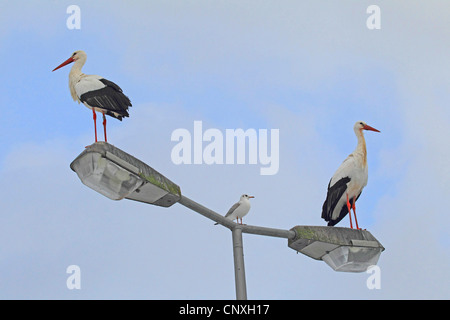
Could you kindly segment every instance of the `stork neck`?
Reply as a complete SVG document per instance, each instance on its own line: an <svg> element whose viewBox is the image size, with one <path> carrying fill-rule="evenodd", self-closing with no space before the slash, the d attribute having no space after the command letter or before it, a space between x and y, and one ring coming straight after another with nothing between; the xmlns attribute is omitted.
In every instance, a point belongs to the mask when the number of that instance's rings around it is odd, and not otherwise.
<svg viewBox="0 0 450 320"><path fill-rule="evenodd" d="M361 156L362 156L364 166L366 165L367 157L366 143L365 140L362 130L359 130L355 132L358 140L356 148L354 152Z"/></svg>
<svg viewBox="0 0 450 320"><path fill-rule="evenodd" d="M69 74L69 86L71 95L73 100L76 101L80 102L76 93L75 86L75 84L79 82L81 79L83 75L81 69L84 64L84 61L80 59L80 60L75 61L73 65Z"/></svg>
<svg viewBox="0 0 450 320"><path fill-rule="evenodd" d="M70 74L70 75L75 76L80 76L82 74L81 70L84 64L84 62L81 58L80 60L75 61L71 69Z"/></svg>

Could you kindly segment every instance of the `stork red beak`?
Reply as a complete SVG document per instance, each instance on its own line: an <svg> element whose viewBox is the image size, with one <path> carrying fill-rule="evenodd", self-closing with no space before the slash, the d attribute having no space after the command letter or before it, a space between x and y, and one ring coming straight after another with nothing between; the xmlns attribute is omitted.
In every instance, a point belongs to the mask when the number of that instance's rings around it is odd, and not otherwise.
<svg viewBox="0 0 450 320"><path fill-rule="evenodd" d="M60 65L53 70L52 71L52 72L66 65L75 61L71 56L69 59L68 59Z"/></svg>
<svg viewBox="0 0 450 320"><path fill-rule="evenodd" d="M248 196L248 198L256 198L253 196Z"/></svg>
<svg viewBox="0 0 450 320"><path fill-rule="evenodd" d="M380 131L368 125L365 125L363 128L363 129L377 132L381 132Z"/></svg>

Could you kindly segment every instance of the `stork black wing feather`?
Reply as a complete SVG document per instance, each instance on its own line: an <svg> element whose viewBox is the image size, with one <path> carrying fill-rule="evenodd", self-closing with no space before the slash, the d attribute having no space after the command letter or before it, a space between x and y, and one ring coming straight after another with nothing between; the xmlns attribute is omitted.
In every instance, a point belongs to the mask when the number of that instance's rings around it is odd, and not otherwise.
<svg viewBox="0 0 450 320"><path fill-rule="evenodd" d="M99 108L105 110L107 115L111 116L120 120L124 117L129 117L128 108L132 106L131 102L127 96L123 94L122 89L116 84L108 80L104 79L99 79L105 86L104 88L92 91L86 92L80 96L80 102L86 103L90 106L94 108Z"/></svg>
<svg viewBox="0 0 450 320"><path fill-rule="evenodd" d="M329 226L332 226L338 223L345 216L348 208L344 207L346 211L341 210L340 214L338 218L332 221L332 214L339 200L347 189L347 184L351 179L348 177L344 177L337 181L334 185L330 187L331 181L329 182L327 196L322 208L322 218L327 221Z"/></svg>

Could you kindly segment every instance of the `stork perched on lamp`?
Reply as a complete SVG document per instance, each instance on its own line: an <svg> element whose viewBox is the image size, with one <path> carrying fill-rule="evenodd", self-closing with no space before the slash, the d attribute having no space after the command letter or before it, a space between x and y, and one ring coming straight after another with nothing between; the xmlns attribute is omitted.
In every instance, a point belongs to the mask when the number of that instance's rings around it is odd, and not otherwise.
<svg viewBox="0 0 450 320"><path fill-rule="evenodd" d="M353 228L351 213L352 208L355 219L356 228L360 229L356 218L355 203L358 199L363 189L367 184L368 178L367 153L363 130L368 130L377 132L381 132L362 121L357 121L354 126L354 131L357 137L357 144L356 148L344 161L332 177L328 186L327 196L322 209L322 218L328 222L328 226L334 226L344 218L348 212L350 220L350 227Z"/></svg>
<svg viewBox="0 0 450 320"><path fill-rule="evenodd" d="M107 141L106 128L106 115L113 117L121 121L123 117L129 117L128 108L132 106L128 97L124 95L122 90L117 84L97 75L85 75L81 70L86 61L87 56L84 51L80 50L74 52L71 57L53 70L54 71L73 62L75 62L69 74L69 86L71 95L74 101L80 102L93 111L93 115L95 132L95 142L97 142L96 115L96 111L103 113L103 119L104 135L105 141Z"/></svg>

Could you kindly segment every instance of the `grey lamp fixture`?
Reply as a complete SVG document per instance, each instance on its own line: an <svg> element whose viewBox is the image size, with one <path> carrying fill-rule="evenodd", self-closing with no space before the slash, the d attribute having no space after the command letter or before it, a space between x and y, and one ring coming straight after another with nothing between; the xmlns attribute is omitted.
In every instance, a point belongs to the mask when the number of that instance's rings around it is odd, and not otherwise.
<svg viewBox="0 0 450 320"><path fill-rule="evenodd" d="M376 265L381 254L384 248L378 241L369 231L337 227L311 226L297 226L291 229L297 235L288 241L288 246L293 249L314 259L325 261L334 271L351 272L365 272L371 265Z"/></svg>
<svg viewBox="0 0 450 320"><path fill-rule="evenodd" d="M146 164L121 150L106 142L99 142L87 147L70 165L71 169L76 172L82 183L109 198L113 200L120 200L124 198L134 200L165 207L169 207L180 200L181 196L180 187Z"/></svg>
<svg viewBox="0 0 450 320"><path fill-rule="evenodd" d="M105 142L99 142L87 147L70 165L71 169L76 172L82 183L109 198L115 200L128 199L165 207L169 207L178 202L182 205L226 227L232 231L235 274L236 294L237 299L247 299L243 250L242 233L247 233L288 239L288 246L294 250L315 259L325 261L334 271L353 272L365 272L368 267L376 264L384 248L369 231L335 227L311 226L297 226L289 230L271 228L248 225L240 225L209 209L181 194L180 187L146 164L121 150Z"/></svg>

